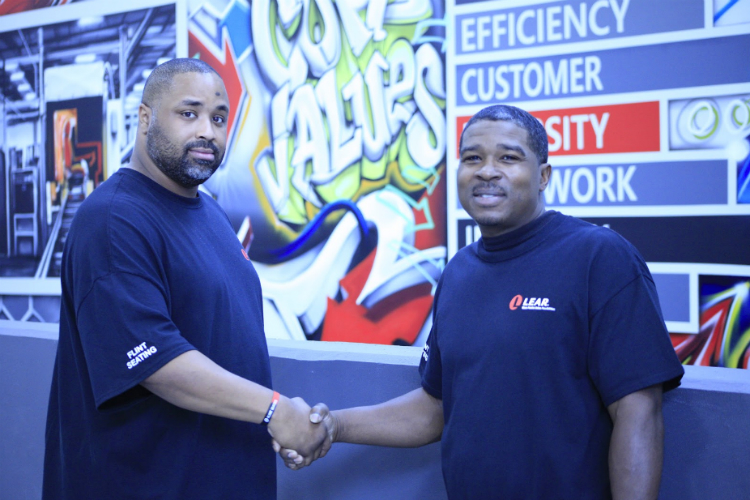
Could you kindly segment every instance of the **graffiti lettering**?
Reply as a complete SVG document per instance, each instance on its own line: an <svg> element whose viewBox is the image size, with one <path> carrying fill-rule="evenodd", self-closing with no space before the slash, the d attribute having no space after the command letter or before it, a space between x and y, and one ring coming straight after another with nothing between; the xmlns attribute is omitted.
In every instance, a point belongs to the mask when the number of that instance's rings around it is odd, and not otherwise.
<svg viewBox="0 0 750 500"><path fill-rule="evenodd" d="M410 29L413 35L416 25L415 12L423 17L431 15L430 2L423 0L413 0L406 5L389 6L385 0L357 0L337 4L339 15L330 0L312 0L273 2L262 0L252 3L252 31L258 68L272 94L268 116L273 137L271 147L258 156L255 166L261 185L273 209L283 220L290 204L295 205L297 215L304 214L299 208L302 199L319 208L335 199L354 195L357 189L324 189L355 165L360 167L357 176L376 179L384 175L388 163L395 160L402 171L410 170L409 178L419 183L430 177L444 156L446 138L444 113L445 99L443 59L429 42L414 47L405 36L394 36L383 29L389 21L413 25ZM415 177L414 166L424 173ZM359 13L366 8L364 22Z"/></svg>
<svg viewBox="0 0 750 500"><path fill-rule="evenodd" d="M357 57L359 57L370 40L381 41L385 38L387 33L383 30L383 24L387 0L353 0L337 3L342 20L342 24L353 53ZM367 9L365 19L365 23L362 22L359 13L365 6Z"/></svg>

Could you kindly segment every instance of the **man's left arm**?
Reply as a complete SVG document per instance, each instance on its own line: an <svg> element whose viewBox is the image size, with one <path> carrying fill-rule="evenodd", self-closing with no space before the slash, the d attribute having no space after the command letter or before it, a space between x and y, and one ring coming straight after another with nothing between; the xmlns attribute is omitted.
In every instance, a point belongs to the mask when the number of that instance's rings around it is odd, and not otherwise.
<svg viewBox="0 0 750 500"><path fill-rule="evenodd" d="M614 424L609 451L609 470L613 500L630 499L657 499L661 477L663 457L663 441L664 431L662 413L662 385L658 384L653 386L634 392L609 405L608 410Z"/></svg>

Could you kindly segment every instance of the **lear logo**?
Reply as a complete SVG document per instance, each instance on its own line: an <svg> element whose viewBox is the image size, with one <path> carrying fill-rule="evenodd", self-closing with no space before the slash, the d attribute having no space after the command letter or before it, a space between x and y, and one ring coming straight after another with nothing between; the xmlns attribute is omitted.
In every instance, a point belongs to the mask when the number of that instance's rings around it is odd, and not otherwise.
<svg viewBox="0 0 750 500"><path fill-rule="evenodd" d="M425 362L427 362L429 357L429 345L427 344L425 344L422 355L422 359L423 358Z"/></svg>
<svg viewBox="0 0 750 500"><path fill-rule="evenodd" d="M248 255L245 249L243 248L242 247L241 251L245 259L249 261L250 260Z"/></svg>
<svg viewBox="0 0 750 500"><path fill-rule="evenodd" d="M516 295L511 300L509 306L510 310L516 310L520 306L522 310L536 310L555 311L555 308L550 306L548 298L537 298L533 297L529 298L525 298L520 295Z"/></svg>

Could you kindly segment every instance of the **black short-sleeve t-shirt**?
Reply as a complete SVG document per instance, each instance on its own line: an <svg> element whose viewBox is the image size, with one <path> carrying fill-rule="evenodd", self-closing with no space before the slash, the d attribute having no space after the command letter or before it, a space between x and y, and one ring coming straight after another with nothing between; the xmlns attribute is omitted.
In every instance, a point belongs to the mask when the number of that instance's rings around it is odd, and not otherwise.
<svg viewBox="0 0 750 500"><path fill-rule="evenodd" d="M655 288L645 263L633 246L614 232L550 211L526 226L500 237L482 240L458 252L445 269L436 294L433 326L420 367L424 390L443 401L445 424L442 440L443 473L450 498L525 498L602 499L610 497L607 455L612 425L606 406L635 391L663 382L666 390L676 386L684 372L673 349L663 321Z"/></svg>
<svg viewBox="0 0 750 500"><path fill-rule="evenodd" d="M191 199L175 195L132 169L123 168L94 191L79 208L66 241L63 258L60 333L48 413L43 498L65 499L102 498L174 499L237 498L272 499L276 497L275 458L266 429L259 425L182 410L145 390L140 383L176 356L196 349L230 372L263 385L271 387L270 365L263 326L261 289L258 277L219 204L202 193Z"/></svg>

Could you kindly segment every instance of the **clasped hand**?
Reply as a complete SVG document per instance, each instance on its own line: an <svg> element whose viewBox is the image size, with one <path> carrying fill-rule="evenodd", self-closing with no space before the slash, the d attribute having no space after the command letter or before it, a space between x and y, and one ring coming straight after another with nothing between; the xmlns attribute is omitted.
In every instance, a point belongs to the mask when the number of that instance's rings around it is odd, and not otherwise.
<svg viewBox="0 0 750 500"><path fill-rule="evenodd" d="M291 441L285 441L269 427L269 431L273 437L273 448L280 456L287 467L293 470L297 470L309 465L314 461L325 456L335 440L336 428L336 421L325 404L320 403L311 409L301 398L295 398L291 400L298 410L304 410L304 427L311 432L314 441L317 445L309 446L309 441L299 445Z"/></svg>
<svg viewBox="0 0 750 500"><path fill-rule="evenodd" d="M318 405L312 409L302 398L296 397L291 399L282 398L276 411L268 426L268 432L273 438L274 450L280 454L288 468L295 469L303 467L324 456L331 447L333 436L333 421L325 405Z"/></svg>

